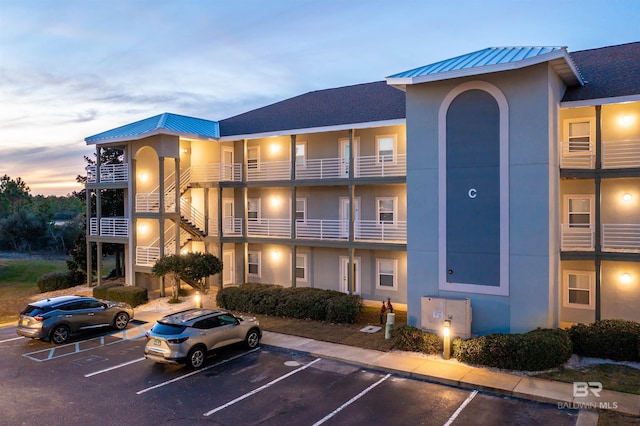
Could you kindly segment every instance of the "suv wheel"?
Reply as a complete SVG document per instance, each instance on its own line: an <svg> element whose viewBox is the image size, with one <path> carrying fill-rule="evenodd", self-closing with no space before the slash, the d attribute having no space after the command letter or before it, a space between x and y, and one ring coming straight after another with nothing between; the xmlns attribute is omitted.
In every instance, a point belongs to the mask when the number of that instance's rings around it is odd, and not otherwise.
<svg viewBox="0 0 640 426"><path fill-rule="evenodd" d="M248 332L245 341L246 346L250 349L253 349L257 347L259 343L260 337L260 336L257 330L253 329Z"/></svg>
<svg viewBox="0 0 640 426"><path fill-rule="evenodd" d="M116 315L116 316L114 320L114 325L116 329L121 330L125 329L126 328L129 321L129 316L126 312L121 312Z"/></svg>
<svg viewBox="0 0 640 426"><path fill-rule="evenodd" d="M206 353L202 346L196 346L190 350L187 356L187 366L191 369L197 369L201 368L204 363Z"/></svg>
<svg viewBox="0 0 640 426"><path fill-rule="evenodd" d="M50 339L53 343L58 344L62 344L67 341L69 337L70 331L68 327L64 325L60 325L55 327L51 333Z"/></svg>

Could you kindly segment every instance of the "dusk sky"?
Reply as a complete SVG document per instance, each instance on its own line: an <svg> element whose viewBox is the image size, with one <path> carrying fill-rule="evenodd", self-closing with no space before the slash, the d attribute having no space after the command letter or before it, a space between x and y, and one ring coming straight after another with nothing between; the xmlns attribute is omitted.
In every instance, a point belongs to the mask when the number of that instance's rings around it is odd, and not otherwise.
<svg viewBox="0 0 640 426"><path fill-rule="evenodd" d="M288 0L253 1L235 0L103 0L0 0L0 176L22 177L34 195L64 195L80 189L74 181L77 174L85 175L83 155L93 155L95 149L84 144L85 137L164 112L218 120L313 90L382 80L391 74L492 46L567 46L570 52L636 41L640 41L640 0L444 0L440 1Z"/></svg>

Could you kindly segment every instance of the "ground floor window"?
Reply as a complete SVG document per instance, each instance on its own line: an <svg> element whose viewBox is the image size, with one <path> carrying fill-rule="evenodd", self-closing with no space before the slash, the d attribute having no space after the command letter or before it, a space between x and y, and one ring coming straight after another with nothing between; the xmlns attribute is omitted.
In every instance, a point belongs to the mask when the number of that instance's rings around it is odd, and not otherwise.
<svg viewBox="0 0 640 426"><path fill-rule="evenodd" d="M307 282L307 254L296 254L296 266L295 270L296 276L296 280L298 281Z"/></svg>
<svg viewBox="0 0 640 426"><path fill-rule="evenodd" d="M261 252L257 251L248 251L248 273L250 276L259 277L261 276Z"/></svg>
<svg viewBox="0 0 640 426"><path fill-rule="evenodd" d="M377 282L376 284L378 288L389 289L397 290L397 260L393 259L377 259Z"/></svg>
<svg viewBox="0 0 640 426"><path fill-rule="evenodd" d="M564 295L563 306L566 307L586 309L594 309L595 307L594 289L595 281L595 273L588 271L570 271L568 270L564 272Z"/></svg>

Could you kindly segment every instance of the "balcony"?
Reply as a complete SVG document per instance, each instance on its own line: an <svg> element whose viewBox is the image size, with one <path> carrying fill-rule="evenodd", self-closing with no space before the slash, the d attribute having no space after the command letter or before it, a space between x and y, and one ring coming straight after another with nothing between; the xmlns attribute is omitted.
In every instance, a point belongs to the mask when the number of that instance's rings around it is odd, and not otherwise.
<svg viewBox="0 0 640 426"><path fill-rule="evenodd" d="M191 181L196 182L220 182L224 181L241 182L241 177L242 165L239 163L230 164L218 163L212 163L208 164L191 166Z"/></svg>
<svg viewBox="0 0 640 426"><path fill-rule="evenodd" d="M399 155L385 157L371 156L361 156L355 158L355 168L354 172L356 177L378 177L401 176L406 176L406 154L397 154Z"/></svg>
<svg viewBox="0 0 640 426"><path fill-rule="evenodd" d="M640 224L602 224L601 235L602 237L601 244L603 252L621 252L640 253ZM593 226L582 228L569 227L563 223L561 237L561 249L564 251L593 251L595 248L595 234Z"/></svg>
<svg viewBox="0 0 640 426"><path fill-rule="evenodd" d="M348 222L339 220L309 219L296 222L296 234L297 238L302 239L333 240L348 240Z"/></svg>
<svg viewBox="0 0 640 426"><path fill-rule="evenodd" d="M603 141L602 146L602 169L613 169L640 168L640 140L618 140L616 141ZM562 142L562 151L560 164L561 168L576 169L595 169L595 149L591 142L565 142Z"/></svg>
<svg viewBox="0 0 640 426"><path fill-rule="evenodd" d="M101 165L99 169L100 175L100 183L128 182L129 178L128 173L128 166L127 162L122 164L107 164ZM86 168L87 174L87 183L97 183L97 166L93 165Z"/></svg>
<svg viewBox="0 0 640 426"><path fill-rule="evenodd" d="M222 223L222 237L235 237L242 236L242 232L243 228L242 226L243 222L243 218L228 217L224 217Z"/></svg>
<svg viewBox="0 0 640 426"><path fill-rule="evenodd" d="M136 265L152 267L155 263L160 257L160 248L156 246L136 246Z"/></svg>
<svg viewBox="0 0 640 426"><path fill-rule="evenodd" d="M561 233L561 249L564 251L593 251L595 245L594 230L594 226L582 227L571 227L566 224L562 224Z"/></svg>
<svg viewBox="0 0 640 426"><path fill-rule="evenodd" d="M358 225L355 230L355 235L354 239L358 241L383 242L388 243L406 243L407 237L407 221L398 221L394 223L381 223L376 220L361 220L356 223Z"/></svg>
<svg viewBox="0 0 640 426"><path fill-rule="evenodd" d="M247 225L247 235L251 237L260 237L283 238L291 238L291 223L289 219L269 219L261 218L259 219L248 220Z"/></svg>
<svg viewBox="0 0 640 426"><path fill-rule="evenodd" d="M126 238L129 234L129 219L120 217L100 218L99 236L108 237L115 237ZM90 219L90 236L98 236L98 219L94 217Z"/></svg>

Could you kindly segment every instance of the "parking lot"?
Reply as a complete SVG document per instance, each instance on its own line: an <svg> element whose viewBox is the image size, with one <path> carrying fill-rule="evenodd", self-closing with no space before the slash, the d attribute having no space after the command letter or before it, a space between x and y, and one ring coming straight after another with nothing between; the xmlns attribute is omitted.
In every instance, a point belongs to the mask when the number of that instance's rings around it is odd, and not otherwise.
<svg viewBox="0 0 640 426"><path fill-rule="evenodd" d="M284 424L299 425L332 424L414 424L438 425L457 424L538 424L575 425L579 414L572 410L561 410L554 406L420 381L276 348L262 346L249 352L241 346L222 349L209 359L202 370L191 371L181 366L155 364L143 358L144 331L151 325L133 321L125 331L78 336L68 344L59 346L16 336L14 326L0 327L0 405L3 409L0 424L62 425L83 424L145 425L150 424Z"/></svg>

